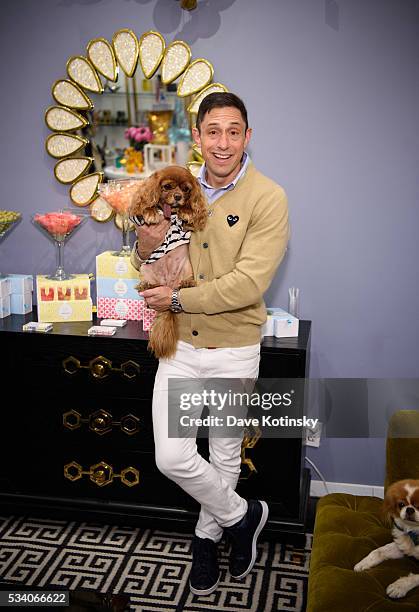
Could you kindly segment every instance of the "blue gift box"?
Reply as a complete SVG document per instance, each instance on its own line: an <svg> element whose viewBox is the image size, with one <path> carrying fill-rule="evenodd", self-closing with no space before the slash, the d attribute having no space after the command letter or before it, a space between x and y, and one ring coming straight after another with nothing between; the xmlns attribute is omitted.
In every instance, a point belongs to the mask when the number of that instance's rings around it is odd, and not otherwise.
<svg viewBox="0 0 419 612"><path fill-rule="evenodd" d="M117 298L132 299L137 300L141 298L135 288L139 281L138 279L120 278L119 279L115 278L98 277L96 280L97 297Z"/></svg>
<svg viewBox="0 0 419 612"><path fill-rule="evenodd" d="M12 293L10 297L10 308L11 314L26 314L32 311L32 292L28 292L23 294Z"/></svg>
<svg viewBox="0 0 419 612"><path fill-rule="evenodd" d="M33 278L31 275L21 274L10 274L6 276L10 280L11 286L11 293L14 294L24 295L33 291Z"/></svg>

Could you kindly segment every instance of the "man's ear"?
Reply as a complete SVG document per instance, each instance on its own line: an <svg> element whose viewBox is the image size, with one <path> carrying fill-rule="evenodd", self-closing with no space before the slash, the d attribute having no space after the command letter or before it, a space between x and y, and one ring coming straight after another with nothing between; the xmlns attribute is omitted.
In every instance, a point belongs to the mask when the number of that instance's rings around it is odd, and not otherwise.
<svg viewBox="0 0 419 612"><path fill-rule="evenodd" d="M199 146L201 146L201 142L199 130L195 127L193 127L192 130L192 134L194 142Z"/></svg>
<svg viewBox="0 0 419 612"><path fill-rule="evenodd" d="M248 128L245 135L245 142L244 147L248 147L247 146L251 138L252 132L252 128Z"/></svg>

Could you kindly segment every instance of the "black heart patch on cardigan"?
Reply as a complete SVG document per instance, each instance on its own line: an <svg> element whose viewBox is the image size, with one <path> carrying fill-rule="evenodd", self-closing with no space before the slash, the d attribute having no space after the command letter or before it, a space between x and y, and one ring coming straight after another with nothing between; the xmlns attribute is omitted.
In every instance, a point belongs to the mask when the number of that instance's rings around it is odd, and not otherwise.
<svg viewBox="0 0 419 612"><path fill-rule="evenodd" d="M238 222L239 218L239 216L235 215L228 215L227 217L227 221L230 227L231 227Z"/></svg>

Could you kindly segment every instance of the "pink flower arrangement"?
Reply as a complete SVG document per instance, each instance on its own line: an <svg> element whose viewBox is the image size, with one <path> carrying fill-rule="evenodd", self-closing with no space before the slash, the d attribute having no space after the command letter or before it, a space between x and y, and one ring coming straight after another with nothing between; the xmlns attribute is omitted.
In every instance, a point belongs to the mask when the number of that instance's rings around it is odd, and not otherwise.
<svg viewBox="0 0 419 612"><path fill-rule="evenodd" d="M147 125L141 125L137 127L132 126L126 129L124 133L125 138L130 141L130 146L138 151L142 151L145 145L150 142L153 138L153 134L151 130Z"/></svg>

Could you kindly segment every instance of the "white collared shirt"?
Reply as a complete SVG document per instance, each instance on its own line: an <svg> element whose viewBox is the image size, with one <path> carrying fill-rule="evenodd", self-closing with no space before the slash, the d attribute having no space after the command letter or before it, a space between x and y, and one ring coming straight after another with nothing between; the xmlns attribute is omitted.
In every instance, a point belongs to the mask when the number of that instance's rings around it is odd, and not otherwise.
<svg viewBox="0 0 419 612"><path fill-rule="evenodd" d="M226 192L234 188L237 183L240 179L245 173L249 163L250 158L245 151L243 155L241 169L235 178L227 185L219 188L215 188L208 184L205 177L206 175L206 164L204 163L201 168L197 178L207 198L208 204L212 204L213 203Z"/></svg>

